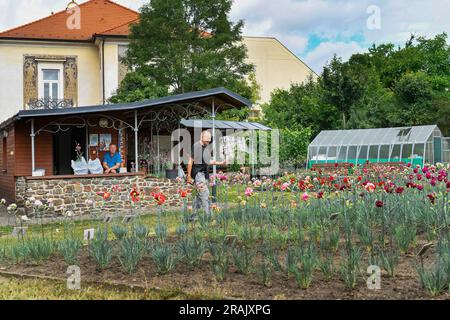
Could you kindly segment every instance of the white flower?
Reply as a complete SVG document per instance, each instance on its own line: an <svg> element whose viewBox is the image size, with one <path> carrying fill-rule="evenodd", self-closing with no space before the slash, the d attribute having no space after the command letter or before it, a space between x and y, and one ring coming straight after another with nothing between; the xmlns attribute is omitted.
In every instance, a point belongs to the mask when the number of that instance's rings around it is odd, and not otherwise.
<svg viewBox="0 0 450 320"><path fill-rule="evenodd" d="M39 200L35 200L34 205L38 207L44 206L43 205L43 203Z"/></svg>
<svg viewBox="0 0 450 320"><path fill-rule="evenodd" d="M92 201L94 200L88 199L84 202L88 205L93 205L94 202Z"/></svg>
<svg viewBox="0 0 450 320"><path fill-rule="evenodd" d="M23 215L22 217L21 215L21 220L24 221L30 221L29 217L25 215Z"/></svg>
<svg viewBox="0 0 450 320"><path fill-rule="evenodd" d="M7 210L11 212L11 211L15 211L17 209L17 205L13 203L14 204L9 205L7 208Z"/></svg>
<svg viewBox="0 0 450 320"><path fill-rule="evenodd" d="M3 197L0 201L0 203L4 205L5 203L6 205L6 201Z"/></svg>
<svg viewBox="0 0 450 320"><path fill-rule="evenodd" d="M30 197L29 200L30 202L34 202L36 199L34 197Z"/></svg>
<svg viewBox="0 0 450 320"><path fill-rule="evenodd" d="M71 211L67 211L66 214L67 217L72 217L73 216L73 212Z"/></svg>

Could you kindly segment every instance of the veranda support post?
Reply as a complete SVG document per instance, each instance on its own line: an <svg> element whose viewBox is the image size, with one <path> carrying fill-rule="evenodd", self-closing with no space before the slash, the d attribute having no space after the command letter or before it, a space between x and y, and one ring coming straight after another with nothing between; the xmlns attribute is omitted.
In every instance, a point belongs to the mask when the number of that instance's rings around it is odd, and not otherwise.
<svg viewBox="0 0 450 320"><path fill-rule="evenodd" d="M212 102L212 111L211 115L212 119L212 132L213 150L213 154L212 158L215 163L216 159L216 150L215 131L215 100L213 97ZM212 199L214 203L217 201L216 197L217 193L216 178L215 180L216 174L216 166L214 163L213 168L213 176L212 195Z"/></svg>
<svg viewBox="0 0 450 320"><path fill-rule="evenodd" d="M32 176L34 173L36 168L35 167L35 132L34 123L34 119L31 119L31 132L30 137L31 135L31 141L32 165Z"/></svg>
<svg viewBox="0 0 450 320"><path fill-rule="evenodd" d="M139 172L138 151L138 119L137 110L134 111L135 125L134 131L135 135L135 164L136 172Z"/></svg>

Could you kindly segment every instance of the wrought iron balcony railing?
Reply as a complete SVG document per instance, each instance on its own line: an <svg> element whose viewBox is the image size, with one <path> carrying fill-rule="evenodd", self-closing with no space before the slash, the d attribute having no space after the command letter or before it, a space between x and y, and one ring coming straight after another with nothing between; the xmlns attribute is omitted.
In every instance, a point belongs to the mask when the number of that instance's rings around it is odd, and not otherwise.
<svg viewBox="0 0 450 320"><path fill-rule="evenodd" d="M43 98L39 99L30 99L29 103L28 104L29 109L62 109L75 107L72 99L58 99L46 98Z"/></svg>

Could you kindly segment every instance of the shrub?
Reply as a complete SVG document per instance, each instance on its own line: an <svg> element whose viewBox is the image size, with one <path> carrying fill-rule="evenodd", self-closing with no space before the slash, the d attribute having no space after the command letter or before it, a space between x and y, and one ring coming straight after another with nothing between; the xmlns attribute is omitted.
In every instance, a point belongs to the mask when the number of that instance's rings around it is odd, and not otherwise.
<svg viewBox="0 0 450 320"><path fill-rule="evenodd" d="M229 248L227 242L223 239L220 243L210 242L209 245L209 250L211 254L212 258L212 265L213 271L218 281L223 281L229 268Z"/></svg>
<svg viewBox="0 0 450 320"><path fill-rule="evenodd" d="M126 237L121 240L120 245L120 249L119 260L123 269L130 274L134 273L134 272L142 257L145 248L144 243L139 237L135 237L131 236L132 237Z"/></svg>
<svg viewBox="0 0 450 320"><path fill-rule="evenodd" d="M55 247L54 242L49 239L40 237L36 237L28 240L25 244L27 246L27 250L28 256L31 260L33 262L38 264L47 259L54 253Z"/></svg>
<svg viewBox="0 0 450 320"><path fill-rule="evenodd" d="M128 227L120 225L113 225L111 228L114 235L116 239L121 240L128 234Z"/></svg>
<svg viewBox="0 0 450 320"><path fill-rule="evenodd" d="M27 259L29 252L27 245L21 241L10 246L9 249L6 254L9 257L16 263L19 263Z"/></svg>
<svg viewBox="0 0 450 320"><path fill-rule="evenodd" d="M435 296L439 295L444 292L445 288L449 285L449 281L447 272L446 267L442 260L438 260L433 264L432 268L428 270L421 266L416 269L419 275L422 286L424 287L431 296Z"/></svg>
<svg viewBox="0 0 450 320"><path fill-rule="evenodd" d="M82 241L79 239L72 237L70 237L59 242L58 247L58 249L60 253L63 257L65 262L69 265L75 265L77 262L77 256L82 246Z"/></svg>
<svg viewBox="0 0 450 320"><path fill-rule="evenodd" d="M256 254L255 250L253 250L247 247L244 246L240 248L237 247L233 248L232 253L234 260L235 265L240 273L245 274L247 274L251 272L253 268L253 264L254 258Z"/></svg>
<svg viewBox="0 0 450 320"><path fill-rule="evenodd" d="M159 242L154 242L151 248L151 255L154 262L157 268L159 274L165 274L171 271L176 265L178 258L174 252L173 246Z"/></svg>
<svg viewBox="0 0 450 320"><path fill-rule="evenodd" d="M166 238L167 240L168 232L168 228L166 224L159 220L156 225L155 227L155 231L156 237L160 242L165 242Z"/></svg>
<svg viewBox="0 0 450 320"><path fill-rule="evenodd" d="M97 267L101 270L107 268L110 263L113 256L113 248L112 244L108 241L107 236L107 231L97 232L96 237L91 241L89 251L91 256L93 256L97 263Z"/></svg>
<svg viewBox="0 0 450 320"><path fill-rule="evenodd" d="M398 250L394 247L385 250L381 250L380 255L380 257L381 263L383 267L388 273L392 278L395 274L395 270L398 264L400 259Z"/></svg>
<svg viewBox="0 0 450 320"><path fill-rule="evenodd" d="M357 284L358 276L360 272L360 265L361 253L360 248L352 247L347 250L346 255L342 256L342 261L340 267L341 276L347 288L351 290L355 288Z"/></svg>
<svg viewBox="0 0 450 320"><path fill-rule="evenodd" d="M149 232L148 228L144 225L140 224L136 224L135 226L134 224L134 235L140 239L143 239L147 237L149 233Z"/></svg>
<svg viewBox="0 0 450 320"><path fill-rule="evenodd" d="M183 259L187 262L188 265L192 268L200 264L202 258L206 250L206 246L205 243L200 236L194 236L186 236L180 239L178 243L178 247Z"/></svg>
<svg viewBox="0 0 450 320"><path fill-rule="evenodd" d="M295 258L296 262L293 267L292 270L298 286L303 289L308 289L313 279L313 275L317 262L316 251L314 246L311 244L300 248Z"/></svg>
<svg viewBox="0 0 450 320"><path fill-rule="evenodd" d="M407 253L411 245L414 244L416 236L416 228L414 227L403 225L404 226L399 226L395 227L393 234L394 241L403 253Z"/></svg>
<svg viewBox="0 0 450 320"><path fill-rule="evenodd" d="M257 266L256 273L257 271L257 278L259 282L260 283L264 286L269 287L271 286L272 273L272 269L271 264L270 262L263 258L262 261Z"/></svg>

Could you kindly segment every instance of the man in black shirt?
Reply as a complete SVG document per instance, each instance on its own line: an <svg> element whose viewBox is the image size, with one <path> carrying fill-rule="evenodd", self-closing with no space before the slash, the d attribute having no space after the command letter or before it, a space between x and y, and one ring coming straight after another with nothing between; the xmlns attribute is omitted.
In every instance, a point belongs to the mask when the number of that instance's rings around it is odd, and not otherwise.
<svg viewBox="0 0 450 320"><path fill-rule="evenodd" d="M205 153L207 147L211 142L211 133L208 131L202 131L199 141L193 144L187 170L187 182L190 184L194 184L197 191L196 197L194 198L193 205L193 218L195 217L197 212L201 206L204 210L206 215L210 218L210 210L208 182L209 176L208 169L208 165L224 165L226 161L221 162L211 161L211 154Z"/></svg>

